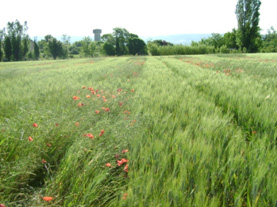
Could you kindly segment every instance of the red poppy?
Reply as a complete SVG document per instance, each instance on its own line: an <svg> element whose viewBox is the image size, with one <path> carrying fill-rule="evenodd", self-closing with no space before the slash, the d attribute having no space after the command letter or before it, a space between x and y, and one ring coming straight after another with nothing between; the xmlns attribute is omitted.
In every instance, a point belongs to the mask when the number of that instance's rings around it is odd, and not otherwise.
<svg viewBox="0 0 277 207"><path fill-rule="evenodd" d="M95 113L97 114L101 113L97 110L95 110Z"/></svg>
<svg viewBox="0 0 277 207"><path fill-rule="evenodd" d="M59 125L59 123L54 124L56 125L57 128Z"/></svg>
<svg viewBox="0 0 277 207"><path fill-rule="evenodd" d="M90 133L89 132L86 136L92 139L95 137Z"/></svg>
<svg viewBox="0 0 277 207"><path fill-rule="evenodd" d="M38 127L37 123L33 123L33 126L37 128Z"/></svg>
<svg viewBox="0 0 277 207"><path fill-rule="evenodd" d="M122 199L125 200L128 194L126 193L125 193Z"/></svg>
<svg viewBox="0 0 277 207"><path fill-rule="evenodd" d="M73 96L74 101L75 100L78 100L80 98L76 96Z"/></svg>
<svg viewBox="0 0 277 207"><path fill-rule="evenodd" d="M131 88L131 92L134 92L136 90L132 89Z"/></svg>
<svg viewBox="0 0 277 207"><path fill-rule="evenodd" d="M0 204L0 207L7 207L3 204Z"/></svg>
<svg viewBox="0 0 277 207"><path fill-rule="evenodd" d="M33 139L30 135L28 138L29 141L33 141Z"/></svg>
<svg viewBox="0 0 277 207"><path fill-rule="evenodd" d="M118 92L122 91L122 89L117 89Z"/></svg>
<svg viewBox="0 0 277 207"><path fill-rule="evenodd" d="M97 94L97 97L100 98L102 96L99 94Z"/></svg>
<svg viewBox="0 0 277 207"><path fill-rule="evenodd" d="M78 103L78 107L84 106L84 103Z"/></svg>
<svg viewBox="0 0 277 207"><path fill-rule="evenodd" d="M118 166L122 166L121 165L128 162L130 160L128 160L124 158L122 158L120 162L120 160L117 160Z"/></svg>
<svg viewBox="0 0 277 207"><path fill-rule="evenodd" d="M47 161L43 159L42 158L42 163L45 163L43 164L47 163Z"/></svg>
<svg viewBox="0 0 277 207"><path fill-rule="evenodd" d="M99 136L102 136L104 134L104 130L103 128L99 134Z"/></svg>
<svg viewBox="0 0 277 207"><path fill-rule="evenodd" d="M91 96L90 95L86 95L86 98L90 98Z"/></svg>
<svg viewBox="0 0 277 207"><path fill-rule="evenodd" d="M78 127L80 125L79 122L76 122L75 125L76 126Z"/></svg>
<svg viewBox="0 0 277 207"><path fill-rule="evenodd" d="M83 86L82 88L85 89L87 87Z"/></svg>
<svg viewBox="0 0 277 207"><path fill-rule="evenodd" d="M126 149L121 151L123 152L121 153L126 154L124 153L128 152L128 149Z"/></svg>
<svg viewBox="0 0 277 207"><path fill-rule="evenodd" d="M126 164L124 168L124 171L127 172L128 172L128 164Z"/></svg>
<svg viewBox="0 0 277 207"><path fill-rule="evenodd" d="M105 108L106 113L107 112L111 110L109 108Z"/></svg>
<svg viewBox="0 0 277 207"><path fill-rule="evenodd" d="M54 198L52 197L43 197L43 201L44 200L48 202L52 200Z"/></svg>
<svg viewBox="0 0 277 207"><path fill-rule="evenodd" d="M112 167L111 163L106 163L105 165L108 167Z"/></svg>

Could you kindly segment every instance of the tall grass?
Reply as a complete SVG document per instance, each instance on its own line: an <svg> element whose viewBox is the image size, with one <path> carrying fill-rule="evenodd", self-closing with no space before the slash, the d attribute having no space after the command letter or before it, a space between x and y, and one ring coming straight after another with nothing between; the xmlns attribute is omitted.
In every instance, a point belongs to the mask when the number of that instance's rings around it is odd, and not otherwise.
<svg viewBox="0 0 277 207"><path fill-rule="evenodd" d="M0 65L0 91L0 112L0 202L8 206L274 206L276 202L277 166L274 161L276 157L277 124L276 71L276 55L246 55L155 57L147 57L88 59L15 63L4 63ZM46 195L54 198L49 202L42 200ZM118 166L118 161L127 159L126 163ZM78 96L79 100L74 100L72 96ZM38 123L38 128L34 127L32 123ZM27 140L30 135L34 141ZM87 137L91 133L95 138ZM100 135L103 128L105 133Z"/></svg>

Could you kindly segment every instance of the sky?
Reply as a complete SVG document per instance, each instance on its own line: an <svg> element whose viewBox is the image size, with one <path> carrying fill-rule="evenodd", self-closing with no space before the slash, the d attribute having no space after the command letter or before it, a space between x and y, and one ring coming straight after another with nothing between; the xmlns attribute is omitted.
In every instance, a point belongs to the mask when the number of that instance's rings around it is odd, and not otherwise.
<svg viewBox="0 0 277 207"><path fill-rule="evenodd" d="M0 29L6 27L7 23L18 19L22 25L26 20L29 28L27 33L32 37L37 36L43 36L50 34L55 37L65 34L71 36L93 36L92 30L97 28L102 29L102 34L112 33L114 27L126 28L130 33L136 34L141 37L152 37L166 35L182 34L209 33L226 33L237 27L237 21L235 11L238 0L103 0L80 0L76 1L62 0L7 0L0 3ZM272 26L277 30L277 0L261 0L260 15L260 21L261 33L266 33L268 29Z"/></svg>

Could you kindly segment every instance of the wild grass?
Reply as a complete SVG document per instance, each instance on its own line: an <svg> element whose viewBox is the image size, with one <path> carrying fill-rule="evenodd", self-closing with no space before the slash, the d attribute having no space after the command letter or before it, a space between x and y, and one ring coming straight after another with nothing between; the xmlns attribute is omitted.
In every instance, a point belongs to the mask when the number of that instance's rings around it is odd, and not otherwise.
<svg viewBox="0 0 277 207"><path fill-rule="evenodd" d="M277 167L276 163L277 125L276 69L277 57L274 53L238 56L231 55L215 56L130 57L10 63L1 63L0 68L0 157L0 203L9 206L174 206L272 206L276 204ZM117 162L123 158L129 161L119 166ZM46 195L54 198L49 202L42 200ZM74 100L72 96L78 96L79 100ZM38 123L38 128L34 127L32 123ZM94 138L90 138L86 134L93 134ZM34 141L27 140L30 135Z"/></svg>

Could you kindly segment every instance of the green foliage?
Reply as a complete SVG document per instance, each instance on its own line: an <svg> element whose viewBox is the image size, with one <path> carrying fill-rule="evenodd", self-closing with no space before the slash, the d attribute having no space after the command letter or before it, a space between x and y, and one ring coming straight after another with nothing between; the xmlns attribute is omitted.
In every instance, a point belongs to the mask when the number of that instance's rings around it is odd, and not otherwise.
<svg viewBox="0 0 277 207"><path fill-rule="evenodd" d="M128 43L129 33L126 29L122 28L114 28L113 31L113 36L115 40L115 51L117 56L127 55L128 53L128 49L127 45Z"/></svg>
<svg viewBox="0 0 277 207"><path fill-rule="evenodd" d="M49 51L54 60L58 57L59 58L66 58L67 56L67 48L64 47L61 41L58 40L50 35L46 35L45 38L45 42L41 45L47 46L47 52Z"/></svg>
<svg viewBox="0 0 277 207"><path fill-rule="evenodd" d="M239 49L239 48L236 41L236 33L237 33L236 29L233 29L232 32L228 32L224 34L224 45L228 46L227 47L227 48L234 49Z"/></svg>
<svg viewBox="0 0 277 207"><path fill-rule="evenodd" d="M268 32L263 38L263 46L261 50L263 52L277 52L277 34L276 30L272 27L268 30Z"/></svg>
<svg viewBox="0 0 277 207"><path fill-rule="evenodd" d="M145 55L146 53L146 46L145 42L141 39L137 37L132 37L134 38L129 38L128 46L129 54L134 55Z"/></svg>
<svg viewBox="0 0 277 207"><path fill-rule="evenodd" d="M12 47L11 40L9 36L5 36L4 41L4 50L5 56L8 61L11 61L12 59Z"/></svg>
<svg viewBox="0 0 277 207"><path fill-rule="evenodd" d="M0 29L0 63L2 61L3 55L2 47L4 38L4 31Z"/></svg>
<svg viewBox="0 0 277 207"><path fill-rule="evenodd" d="M210 54L214 53L215 49L213 46L208 46L203 44L193 43L192 46L179 45L167 46L161 46L159 45L155 42L149 41L147 44L148 54L153 56L168 55L176 55L195 54Z"/></svg>
<svg viewBox="0 0 277 207"><path fill-rule="evenodd" d="M110 56L114 56L116 53L115 54L115 49L114 44L111 43L107 41L107 43L106 41L103 45L103 50L106 55Z"/></svg>
<svg viewBox="0 0 277 207"><path fill-rule="evenodd" d="M145 55L146 53L146 45L144 41L138 37L138 35L130 33L125 29L123 28L114 28L112 34L104 34L101 38L104 43L102 46L103 50L103 52L107 55L112 56L116 55L119 56L131 54L132 55Z"/></svg>
<svg viewBox="0 0 277 207"><path fill-rule="evenodd" d="M248 52L257 52L259 49L261 42L261 38L259 24L259 18L260 14L259 11L261 3L261 1L259 0L238 0L238 2L236 8L236 12L238 23L238 27L236 37L237 44L241 50L245 47Z"/></svg>
<svg viewBox="0 0 277 207"><path fill-rule="evenodd" d="M36 41L32 42L34 43L34 59L37 60L39 59L40 53L39 47Z"/></svg>

